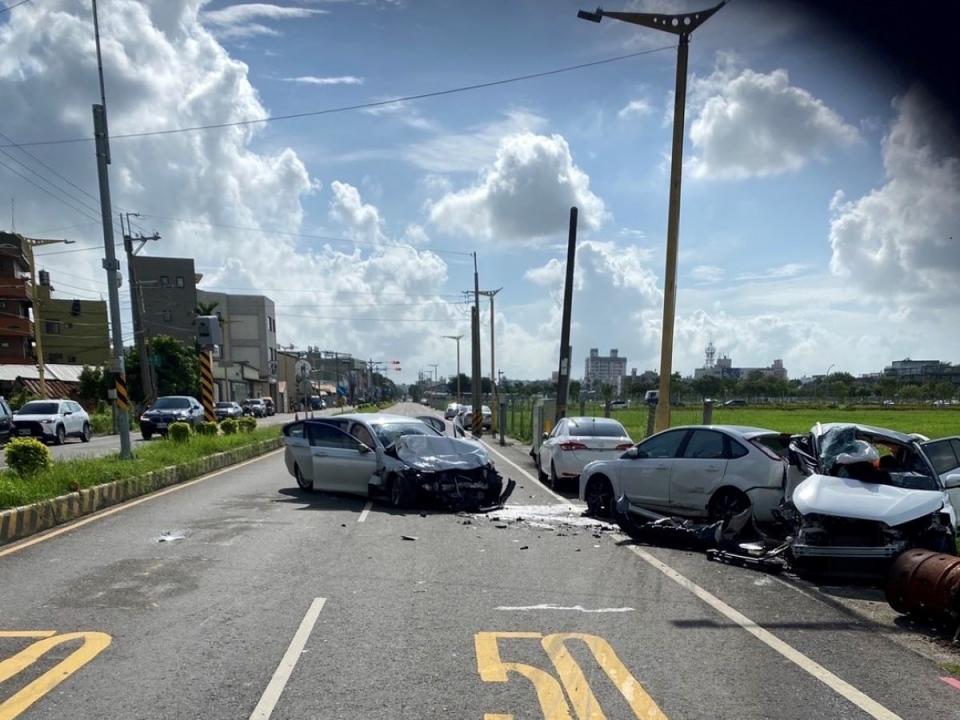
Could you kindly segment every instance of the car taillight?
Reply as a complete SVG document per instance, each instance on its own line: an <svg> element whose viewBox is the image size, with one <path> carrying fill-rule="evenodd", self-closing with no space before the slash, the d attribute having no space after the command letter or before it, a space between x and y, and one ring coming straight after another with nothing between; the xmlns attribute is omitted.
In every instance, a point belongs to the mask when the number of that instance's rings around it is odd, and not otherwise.
<svg viewBox="0 0 960 720"><path fill-rule="evenodd" d="M762 443L756 440L749 440L750 443L770 459L777 462L783 462L784 458L779 455L774 451Z"/></svg>
<svg viewBox="0 0 960 720"><path fill-rule="evenodd" d="M560 449L565 451L586 450L587 446L582 443L574 441L567 441L559 444Z"/></svg>
<svg viewBox="0 0 960 720"><path fill-rule="evenodd" d="M625 451L630 449L634 446L630 443L626 443L616 446L616 450L621 451Z"/></svg>

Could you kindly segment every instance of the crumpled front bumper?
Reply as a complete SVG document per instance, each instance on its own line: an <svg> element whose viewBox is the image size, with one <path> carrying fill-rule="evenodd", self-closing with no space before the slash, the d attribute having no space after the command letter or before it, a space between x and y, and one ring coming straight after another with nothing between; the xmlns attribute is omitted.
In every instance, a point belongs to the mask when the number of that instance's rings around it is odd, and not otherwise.
<svg viewBox="0 0 960 720"><path fill-rule="evenodd" d="M494 468L478 468L471 470L447 470L430 472L418 471L409 471L408 477L412 477L415 486L419 495L440 503L452 510L474 512L481 509L497 507L503 504L512 492L516 484L513 480L508 480L505 488L501 475Z"/></svg>
<svg viewBox="0 0 960 720"><path fill-rule="evenodd" d="M909 543L905 541L898 541L886 545L878 546L831 546L813 545L795 542L791 546L791 552L795 558L871 558L890 559L896 557L909 547Z"/></svg>

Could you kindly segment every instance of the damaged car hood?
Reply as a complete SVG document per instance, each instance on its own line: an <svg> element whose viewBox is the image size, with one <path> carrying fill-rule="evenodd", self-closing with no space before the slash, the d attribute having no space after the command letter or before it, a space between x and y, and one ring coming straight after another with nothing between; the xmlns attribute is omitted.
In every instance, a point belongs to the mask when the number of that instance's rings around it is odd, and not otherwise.
<svg viewBox="0 0 960 720"><path fill-rule="evenodd" d="M442 436L418 435L405 435L398 438L395 443L396 456L405 463L420 470L429 471L460 470L470 470L487 466L490 462L486 450L479 444L469 441Z"/></svg>
<svg viewBox="0 0 960 720"><path fill-rule="evenodd" d="M891 526L896 526L939 511L944 506L944 497L940 491L916 490L859 481L854 479L820 475L811 475L797 486L792 498L795 507L802 515L817 514L881 522Z"/></svg>

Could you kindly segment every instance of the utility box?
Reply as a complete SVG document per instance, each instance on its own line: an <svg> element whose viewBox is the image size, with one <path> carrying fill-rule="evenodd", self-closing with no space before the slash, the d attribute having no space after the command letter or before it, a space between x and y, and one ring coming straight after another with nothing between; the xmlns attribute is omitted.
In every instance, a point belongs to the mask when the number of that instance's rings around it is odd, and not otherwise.
<svg viewBox="0 0 960 720"><path fill-rule="evenodd" d="M203 347L217 346L222 344L222 333L219 318L215 315L210 315L206 316L198 316L197 323L198 342Z"/></svg>
<svg viewBox="0 0 960 720"><path fill-rule="evenodd" d="M542 398L535 401L531 414L532 428L532 445L531 452L536 452L539 448L542 441L543 434L551 432L554 426L554 420L556 412L556 400L552 398Z"/></svg>

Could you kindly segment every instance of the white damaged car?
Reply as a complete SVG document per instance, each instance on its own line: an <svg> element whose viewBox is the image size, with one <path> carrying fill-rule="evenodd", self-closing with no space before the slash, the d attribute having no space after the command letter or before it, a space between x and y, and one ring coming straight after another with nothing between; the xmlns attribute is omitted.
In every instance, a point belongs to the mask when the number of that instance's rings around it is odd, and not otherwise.
<svg viewBox="0 0 960 720"><path fill-rule="evenodd" d="M795 565L826 569L839 560L865 564L874 559L885 564L909 548L923 548L956 555L957 516L948 491L960 487L960 471L941 477L925 452L926 443L914 436L871 426L833 423L816 425L809 434L795 437L790 446L789 457L791 466L807 477L795 487L784 510L784 516L796 529L791 547L792 561Z"/></svg>
<svg viewBox="0 0 960 720"><path fill-rule="evenodd" d="M430 415L420 418L387 414L348 414L297 421L284 426L285 464L302 490L343 492L367 497L384 496L396 507L409 507L421 502L439 503L455 511L474 511L501 505L513 490L515 482L509 479L505 485L482 444L471 440L451 438L443 434L444 421Z"/></svg>

